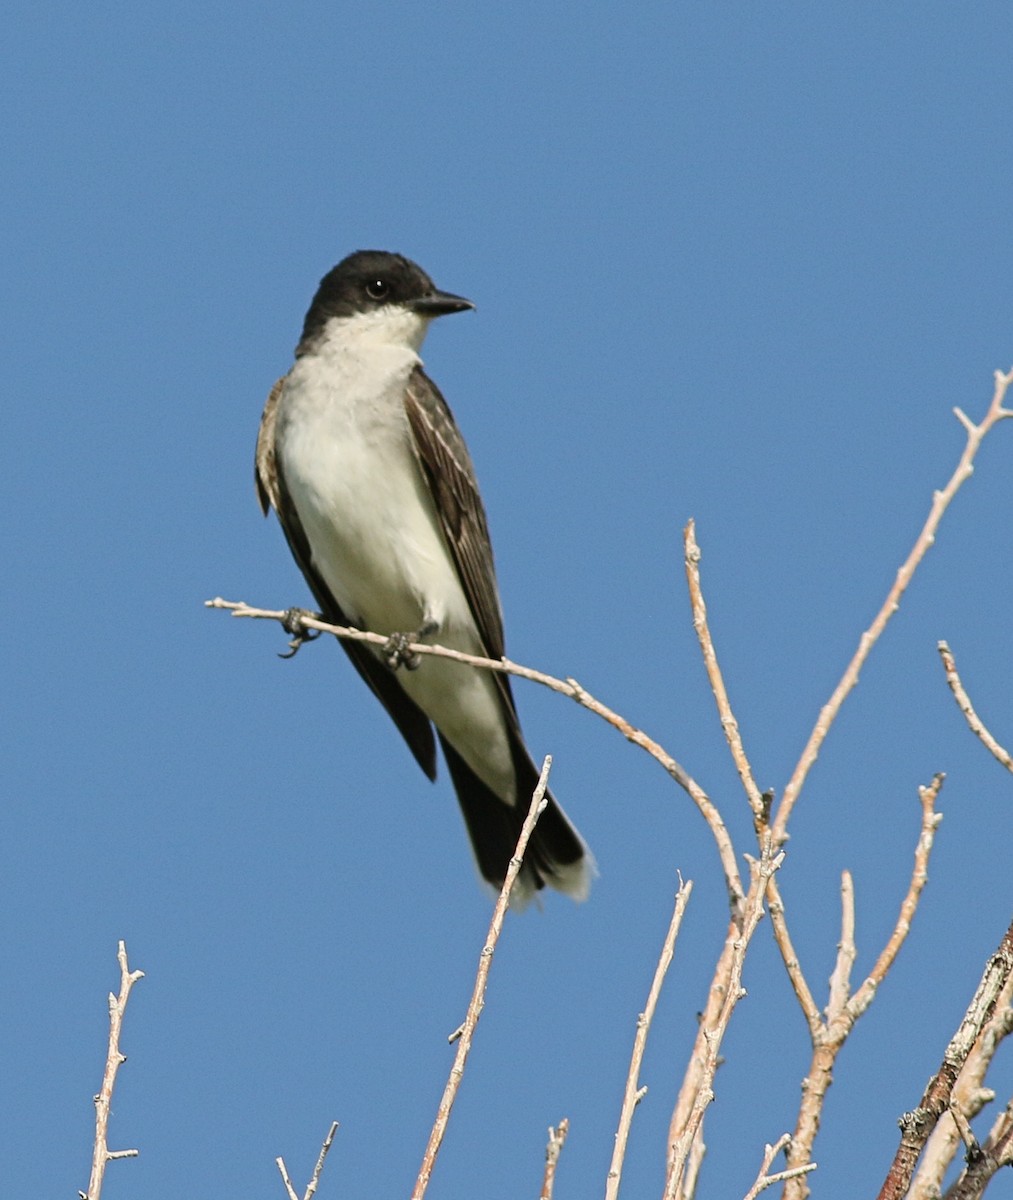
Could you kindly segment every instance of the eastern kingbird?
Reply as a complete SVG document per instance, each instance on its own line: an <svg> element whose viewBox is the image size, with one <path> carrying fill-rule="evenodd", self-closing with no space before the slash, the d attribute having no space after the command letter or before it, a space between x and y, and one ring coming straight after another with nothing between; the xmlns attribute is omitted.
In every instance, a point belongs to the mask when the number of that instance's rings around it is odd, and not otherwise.
<svg viewBox="0 0 1013 1200"><path fill-rule="evenodd" d="M355 667L394 721L425 774L436 779L435 725L481 873L496 888L502 882L539 775L522 737L508 676L468 667L436 656L406 656L403 645L426 638L471 654L498 659L505 653L502 616L487 522L469 453L442 394L424 372L419 352L431 319L475 307L468 299L438 290L425 272L400 254L361 250L344 259L323 278L308 311L291 370L271 389L262 418L256 452L256 480L262 511L274 506L292 553L327 621L392 636L382 653L364 643L341 642ZM529 845L517 887L520 901L547 884L582 900L595 869L588 847L551 795Z"/></svg>

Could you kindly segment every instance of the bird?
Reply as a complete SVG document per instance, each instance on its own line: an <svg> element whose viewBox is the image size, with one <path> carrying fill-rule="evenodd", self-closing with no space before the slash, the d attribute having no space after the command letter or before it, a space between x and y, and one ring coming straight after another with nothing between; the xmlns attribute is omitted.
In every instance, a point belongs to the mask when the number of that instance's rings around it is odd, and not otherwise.
<svg viewBox="0 0 1013 1200"><path fill-rule="evenodd" d="M424 369L419 352L432 319L475 308L469 299L439 289L419 265L398 253L362 249L349 255L323 276L307 311L292 367L271 389L261 419L255 457L256 487L263 514L274 508L292 554L326 621L388 636L384 648L345 639L341 643L353 665L392 719L424 774L436 780L438 739L459 802L479 874L493 889L501 888L539 775L524 740L508 675L466 666L433 655L413 656L405 649L412 642L432 641L477 656L499 660L505 653L502 611L487 520L470 455L446 400ZM597 870L590 849L550 791L530 843L510 902L520 908L546 885L583 901Z"/></svg>

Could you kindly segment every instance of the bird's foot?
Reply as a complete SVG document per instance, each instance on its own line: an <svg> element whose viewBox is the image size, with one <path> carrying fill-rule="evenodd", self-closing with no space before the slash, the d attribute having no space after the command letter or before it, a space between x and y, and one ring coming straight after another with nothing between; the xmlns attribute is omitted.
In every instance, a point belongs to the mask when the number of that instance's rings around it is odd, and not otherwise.
<svg viewBox="0 0 1013 1200"><path fill-rule="evenodd" d="M288 644L290 648L287 653L279 653L279 657L286 659L293 658L304 643L316 640L320 635L320 631L307 628L304 622L306 618L321 619L320 614L314 613L308 610L299 608L289 608L285 613L284 618L281 623L285 631L293 635Z"/></svg>
<svg viewBox="0 0 1013 1200"><path fill-rule="evenodd" d="M408 649L411 644L421 642L439 628L436 621L427 621L416 631L410 633L398 632L392 633L380 650L391 670L396 671L400 666L414 672L421 664L421 655Z"/></svg>

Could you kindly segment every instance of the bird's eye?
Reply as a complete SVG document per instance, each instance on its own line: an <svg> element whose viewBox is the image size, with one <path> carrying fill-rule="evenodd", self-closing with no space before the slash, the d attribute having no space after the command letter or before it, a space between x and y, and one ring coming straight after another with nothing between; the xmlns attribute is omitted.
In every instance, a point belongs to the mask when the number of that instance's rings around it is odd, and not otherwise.
<svg viewBox="0 0 1013 1200"><path fill-rule="evenodd" d="M367 295L374 300L381 300L385 298L389 291L389 285L383 278L375 278L366 283L365 288Z"/></svg>

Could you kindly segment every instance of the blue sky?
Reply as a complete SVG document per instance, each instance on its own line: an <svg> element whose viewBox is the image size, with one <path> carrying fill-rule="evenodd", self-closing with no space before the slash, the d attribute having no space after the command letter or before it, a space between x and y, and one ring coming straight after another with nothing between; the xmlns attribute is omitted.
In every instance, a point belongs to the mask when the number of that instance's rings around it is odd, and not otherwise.
<svg viewBox="0 0 1013 1200"><path fill-rule="evenodd" d="M451 1059L445 1037L461 1021L491 905L476 881L449 781L431 787L337 648L319 644L281 663L282 631L203 610L213 594L278 608L309 600L277 527L259 517L252 488L252 445L265 392L287 366L317 279L355 247L400 249L479 308L435 327L424 352L469 441L489 511L513 658L580 681L668 746L720 804L743 852L751 829L700 664L681 573L681 527L696 517L713 633L760 785L782 789L812 724L964 445L951 406L984 413L995 369L1013 365L1009 166L1013 149L1009 5L598 4L577 15L548 5L73 5L41 2L10 17L0 51L6 150L0 193L6 386L3 871L0 877L0 1055L7 1099L3 1131L9 1195L72 1195L85 1184L118 937L146 975L130 1002L111 1138L142 1153L109 1169L104 1196L282 1195L275 1155L304 1183L330 1119L342 1122L319 1196L408 1195ZM896 1117L916 1101L1010 916L1013 782L970 736L945 687L934 644L947 637L978 709L1000 741L1012 742L1013 425L999 426L825 748L797 809L781 885L810 982L819 989L834 962L839 871L856 874L860 979L872 966L905 891L918 824L917 786L947 771L932 876L909 945L840 1059L816 1151L822 1197L865 1195L880 1184L897 1140ZM680 872L697 885L650 1041L624 1194L660 1194L664 1132L725 920L715 855L698 815L655 765L575 705L521 683L518 701L532 752L554 754L554 788L595 849L602 874L587 905L556 898L508 922L471 1064L429 1196L538 1194L546 1126L570 1117L556 1200L601 1193L632 1039ZM708 1122L702 1196L742 1196L764 1146L792 1126L809 1043L766 927L757 935ZM1001 1105L1013 1090L1009 1053L994 1072Z"/></svg>

